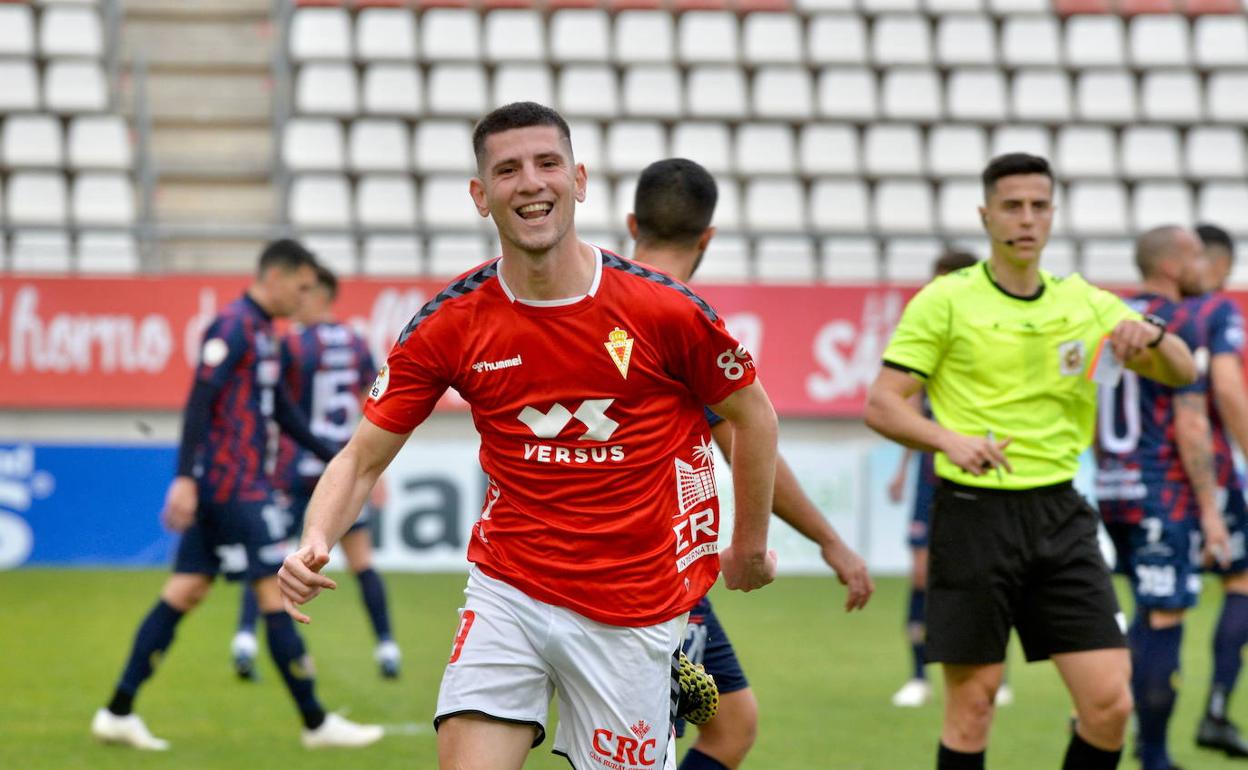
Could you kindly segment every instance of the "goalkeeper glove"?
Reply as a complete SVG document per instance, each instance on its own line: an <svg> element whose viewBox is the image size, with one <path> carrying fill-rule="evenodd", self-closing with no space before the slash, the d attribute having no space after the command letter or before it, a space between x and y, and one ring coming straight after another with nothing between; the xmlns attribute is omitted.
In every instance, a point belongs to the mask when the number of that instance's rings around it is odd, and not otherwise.
<svg viewBox="0 0 1248 770"><path fill-rule="evenodd" d="M702 725L709 721L716 715L719 704L719 693L713 677L707 672L701 664L695 664L681 651L679 655L679 669L678 676L681 691L677 713L678 717L697 725Z"/></svg>

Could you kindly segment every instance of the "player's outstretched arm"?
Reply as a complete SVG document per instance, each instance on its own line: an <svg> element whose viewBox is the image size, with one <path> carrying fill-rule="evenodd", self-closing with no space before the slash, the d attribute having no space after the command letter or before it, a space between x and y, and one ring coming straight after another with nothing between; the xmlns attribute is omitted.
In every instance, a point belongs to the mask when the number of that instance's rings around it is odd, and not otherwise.
<svg viewBox="0 0 1248 770"><path fill-rule="evenodd" d="M1221 353L1212 357L1210 364L1210 375L1211 387L1219 414L1226 425L1241 453L1248 453L1248 387L1245 383L1241 359L1237 353Z"/></svg>
<svg viewBox="0 0 1248 770"><path fill-rule="evenodd" d="M1188 392L1175 394L1175 437L1181 461L1200 508L1200 523L1204 538L1204 554L1207 561L1215 560L1224 567L1229 564L1229 535L1217 502L1214 454L1208 414L1207 397L1202 393Z"/></svg>
<svg viewBox="0 0 1248 770"><path fill-rule="evenodd" d="M323 588L335 589L336 583L318 572L328 563L330 549L357 518L376 481L404 444L410 434L397 434L379 427L364 418L349 443L330 462L316 487L306 512L305 527L300 549L286 558L279 573L279 581L286 610L299 622L308 623L311 619L296 607L314 599Z"/></svg>
<svg viewBox="0 0 1248 770"><path fill-rule="evenodd" d="M1133 319L1124 319L1117 324L1110 335L1110 343L1116 356L1138 374L1170 387L1182 387L1195 381L1198 375L1197 368L1191 351L1185 341L1176 334L1165 333L1161 336L1159 344L1152 345L1162 332L1156 325Z"/></svg>
<svg viewBox="0 0 1248 770"><path fill-rule="evenodd" d="M776 552L767 550L767 535L776 471L778 423L774 409L761 384L757 380L710 408L727 422L737 439L733 443L730 461L734 483L735 501L734 529L731 545L721 553L721 568L727 588L751 591L772 582L776 568Z"/></svg>
<svg viewBox="0 0 1248 770"><path fill-rule="evenodd" d="M823 559L836 573L840 582L849 588L845 608L848 612L865 607L875 589L864 560L846 544L810 498L806 495L793 471L782 456L777 452L775 481L772 509L777 516L820 547ZM733 430L725 421L712 426L712 435L725 456L732 457Z"/></svg>

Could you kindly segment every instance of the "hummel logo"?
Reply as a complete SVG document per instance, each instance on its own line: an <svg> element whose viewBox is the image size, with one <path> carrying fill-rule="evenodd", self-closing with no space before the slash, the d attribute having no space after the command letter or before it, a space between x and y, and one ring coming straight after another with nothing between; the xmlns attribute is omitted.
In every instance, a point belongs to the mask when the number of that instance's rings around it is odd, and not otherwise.
<svg viewBox="0 0 1248 770"><path fill-rule="evenodd" d="M563 405L556 403L545 413L530 406L526 406L519 415L519 420L529 427L537 438L553 438L559 435L573 417L586 426L586 431L578 440L608 441L619 424L607 416L605 412L615 399L584 400L575 413L570 412Z"/></svg>
<svg viewBox="0 0 1248 770"><path fill-rule="evenodd" d="M492 371L519 366L523 363L521 355L516 355L515 357L498 361L491 362L487 361L477 362L472 364L472 368L475 372Z"/></svg>

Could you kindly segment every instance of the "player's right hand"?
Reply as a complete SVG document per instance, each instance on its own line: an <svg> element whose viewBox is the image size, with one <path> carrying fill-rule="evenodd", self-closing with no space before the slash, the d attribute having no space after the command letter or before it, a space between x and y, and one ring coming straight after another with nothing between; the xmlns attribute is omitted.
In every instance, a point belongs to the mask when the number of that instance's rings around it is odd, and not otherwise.
<svg viewBox="0 0 1248 770"><path fill-rule="evenodd" d="M1220 511L1215 510L1201 516L1201 527L1204 544L1202 550L1202 559L1205 566L1211 566L1215 563L1223 568L1229 567L1231 560L1229 533L1222 515Z"/></svg>
<svg viewBox="0 0 1248 770"><path fill-rule="evenodd" d="M777 555L775 550L768 550L762 554L738 557L733 547L729 547L720 552L720 565L726 587L732 590L740 590L746 592L758 589L774 581L777 567Z"/></svg>
<svg viewBox="0 0 1248 770"><path fill-rule="evenodd" d="M318 573L329 561L328 547L324 544L310 543L302 546L295 552L286 557L278 573L278 579L285 610L296 621L306 624L311 622L311 618L296 608L312 600L325 588L332 590L337 588L336 582Z"/></svg>
<svg viewBox="0 0 1248 770"><path fill-rule="evenodd" d="M187 476L176 476L169 486L161 516L164 524L171 531L180 533L184 531L194 523L196 511L198 506L198 492L196 480Z"/></svg>
<svg viewBox="0 0 1248 770"><path fill-rule="evenodd" d="M999 468L1011 473L1013 469L1004 453L1005 448L1009 446L1013 439L991 440L985 437L969 436L950 431L944 444L940 449L953 464L974 476L980 476Z"/></svg>

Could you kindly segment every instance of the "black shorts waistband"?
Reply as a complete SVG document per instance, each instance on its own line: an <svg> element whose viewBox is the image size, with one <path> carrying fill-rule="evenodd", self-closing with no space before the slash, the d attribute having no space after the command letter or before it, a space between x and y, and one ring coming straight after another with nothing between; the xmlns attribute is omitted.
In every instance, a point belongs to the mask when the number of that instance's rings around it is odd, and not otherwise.
<svg viewBox="0 0 1248 770"><path fill-rule="evenodd" d="M1073 481L1065 481L1054 484L1024 489L1003 489L965 485L941 478L938 486L953 491L962 491L973 494L981 494L1006 497L1029 496L1048 496L1057 495L1074 491Z"/></svg>

